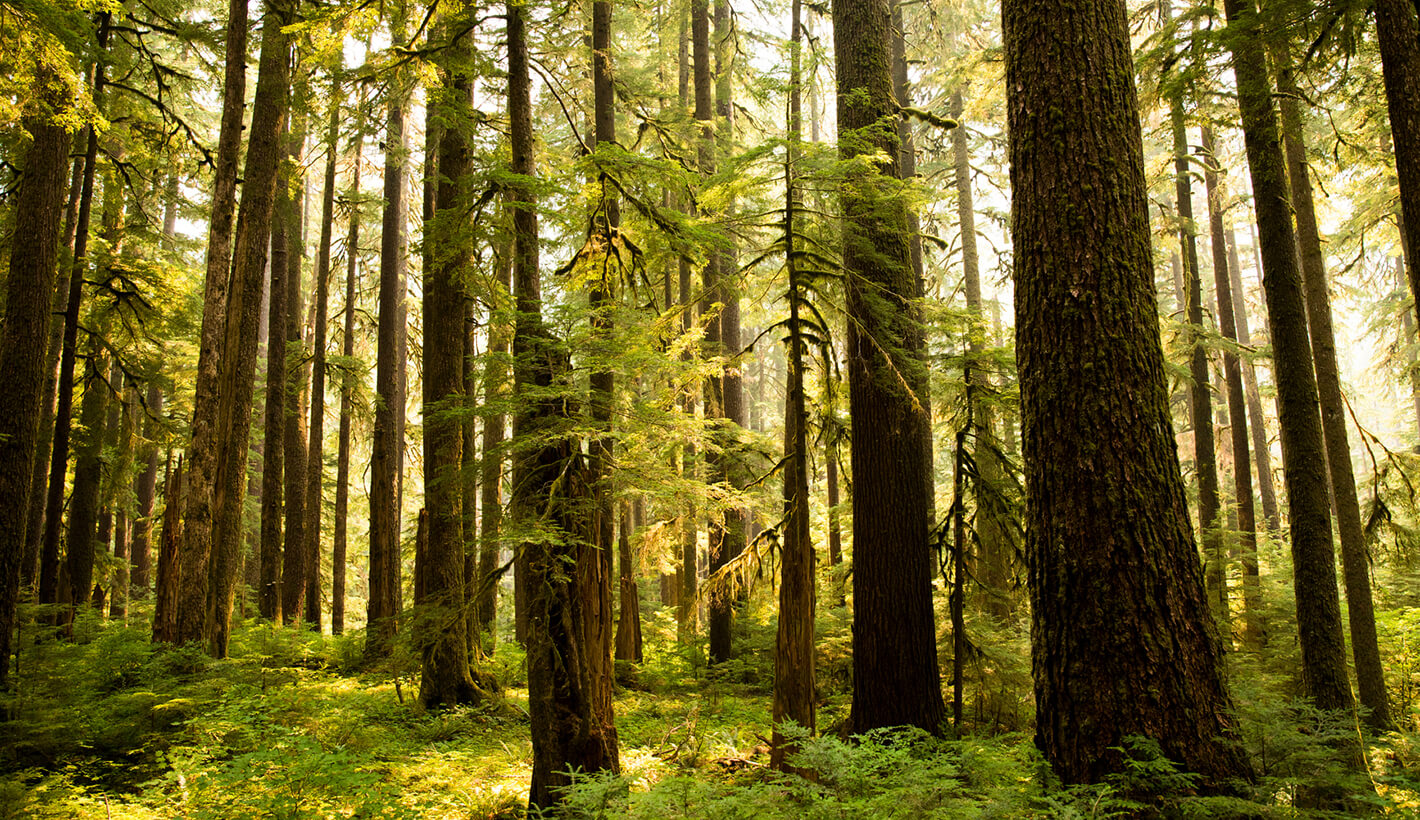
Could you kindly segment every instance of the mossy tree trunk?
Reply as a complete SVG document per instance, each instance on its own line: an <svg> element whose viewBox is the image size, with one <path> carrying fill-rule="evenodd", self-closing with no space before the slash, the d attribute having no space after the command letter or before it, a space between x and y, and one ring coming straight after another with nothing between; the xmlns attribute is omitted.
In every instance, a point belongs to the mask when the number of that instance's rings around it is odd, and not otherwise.
<svg viewBox="0 0 1420 820"><path fill-rule="evenodd" d="M898 112L891 77L891 15L888 0L835 0L833 14L838 91L839 152L847 175L839 190L845 217L843 263L847 296L847 354L850 389L853 537L854 640L851 727L859 732L886 726L911 725L939 732L943 711L931 594L932 554L929 544L928 449L924 419L927 377L922 355L921 325L914 297L919 289L912 263L908 207L900 179ZM870 158L876 151L887 155L886 163Z"/></svg>

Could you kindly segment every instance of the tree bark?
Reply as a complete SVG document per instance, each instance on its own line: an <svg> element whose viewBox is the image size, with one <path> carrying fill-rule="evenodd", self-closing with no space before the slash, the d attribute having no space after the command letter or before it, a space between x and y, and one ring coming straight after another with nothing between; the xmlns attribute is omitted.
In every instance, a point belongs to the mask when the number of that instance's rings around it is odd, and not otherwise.
<svg viewBox="0 0 1420 820"><path fill-rule="evenodd" d="M212 539L213 543L206 621L207 650L216 658L226 657L236 585L239 576L242 525L248 465L258 335L279 163L282 151L282 123L287 114L290 88L290 36L282 30L294 17L296 1L267 4L263 16L263 36L241 199L236 226L224 342L221 353L221 376L216 418L218 439Z"/></svg>
<svg viewBox="0 0 1420 820"><path fill-rule="evenodd" d="M173 643L176 636L176 612L178 604L179 563L181 543L181 512L184 495L184 473L181 455L174 470L170 451L164 480L162 526L155 580L153 637L155 641Z"/></svg>
<svg viewBox="0 0 1420 820"><path fill-rule="evenodd" d="M1411 248L1420 248L1420 22L1415 4L1406 0L1376 0L1375 7L1377 38L1379 44L1403 218L1401 222L1403 241ZM1420 266L1410 265L1408 269L1411 294L1420 311Z"/></svg>
<svg viewBox="0 0 1420 820"><path fill-rule="evenodd" d="M292 213L287 235L287 323L286 328L287 374L286 415L283 432L285 523L282 575L282 617L285 624L294 624L302 618L305 606L307 562L304 550L306 457L306 409L309 367L303 342L305 308L302 281L306 200L306 184L301 168L306 136L305 85L299 80L294 91L292 124L286 146L290 172L289 189L297 192L291 206Z"/></svg>
<svg viewBox="0 0 1420 820"><path fill-rule="evenodd" d="M32 137L15 202L15 236L27 239L11 243L5 289L4 323L0 325L0 374L7 388L0 392L0 497L6 500L0 507L0 691L7 689L22 571L28 553L26 528L31 522L26 500L31 498L39 424L45 399L47 346L53 322L51 307L54 297L65 178L71 137L66 129L52 120L61 110L46 98L38 111L27 112L22 124ZM42 68L37 74L42 80L47 72Z"/></svg>
<svg viewBox="0 0 1420 820"><path fill-rule="evenodd" d="M643 651L637 578L637 565L631 545L631 533L632 527L630 502L623 501L620 508L618 534L619 592L620 607L615 636L615 659L640 664L643 660Z"/></svg>
<svg viewBox="0 0 1420 820"><path fill-rule="evenodd" d="M131 600L146 599L150 591L151 559L154 507L156 494L159 450L157 439L163 408L163 390L155 381L148 385L145 403L146 413L139 452L144 466L136 478L135 493L137 506L134 520L131 553L132 572L130 580Z"/></svg>
<svg viewBox="0 0 1420 820"><path fill-rule="evenodd" d="M530 182L535 175L528 49L522 3L506 2L511 169L515 177L506 200L512 212L514 244L514 288L518 317L513 342L517 412L514 421L512 512L519 521L543 521L554 526L569 524L566 505L577 500L553 496L558 478L564 471L579 472L566 460L576 460L565 437L556 435L560 401L530 394L551 387L556 369L565 368L565 359L542 324L536 203ZM615 749L599 731L602 723L594 717L594 696L587 662L576 580L564 569L576 554L569 538L536 537L520 545L518 555L526 590L529 709L532 724L533 762L529 808L547 808L559 801L570 780L569 767L588 773L617 768Z"/></svg>
<svg viewBox="0 0 1420 820"><path fill-rule="evenodd" d="M1263 261L1263 278L1275 361L1284 468L1289 510L1297 618L1304 686L1315 707L1323 709L1351 709L1352 697L1348 682L1331 532L1325 456L1316 382L1291 216L1285 165L1256 9L1250 0L1225 0L1228 28L1233 30L1232 52Z"/></svg>
<svg viewBox="0 0 1420 820"><path fill-rule="evenodd" d="M91 125L84 132L86 143L83 172L74 227L73 251L56 394L57 398L40 556L40 584L38 600L42 604L65 603L60 593L60 557L59 550L72 420L78 327L85 277L88 267L88 247L95 175L98 155L98 136ZM99 16L97 38L98 56L95 62L93 99L95 110L101 114L105 111L106 66L105 61L111 21L109 13L103 11Z"/></svg>
<svg viewBox="0 0 1420 820"><path fill-rule="evenodd" d="M938 666L931 589L932 562L928 539L928 461L923 418L927 376L922 355L921 322L912 301L918 289L911 258L911 233L907 205L899 181L900 145L894 122L898 114L890 70L890 10L886 0L835 0L833 14L838 83L839 154L851 170L839 189L845 216L843 263L847 291L849 392L852 421L854 646L851 727L858 732L885 726L912 725L939 732L944 710ZM867 159L874 150L888 155L886 163Z"/></svg>
<svg viewBox="0 0 1420 820"><path fill-rule="evenodd" d="M207 606L210 558L213 545L214 510L221 431L216 427L219 410L222 358L229 308L234 221L245 102L248 5L246 0L229 0L225 50L224 85L207 252L202 325L189 454L182 512L181 546L175 565L178 595L174 633L170 638L156 637L176 643L197 642L203 638Z"/></svg>
<svg viewBox="0 0 1420 820"><path fill-rule="evenodd" d="M331 611L332 635L344 634L347 545L347 519L349 508L349 492L353 402L356 375L353 369L356 296L359 248L359 187L362 168L363 135L362 110L357 109L353 151L354 162L351 176L349 224L346 242L346 284L343 308L342 355L345 360L341 377L341 397L338 436L335 519L333 533Z"/></svg>
<svg viewBox="0 0 1420 820"><path fill-rule="evenodd" d="M1223 681L1221 648L1209 609L1170 422L1153 273L1140 125L1124 3L1120 0L1079 2L1008 0L1003 7L1013 201L1012 230L1027 506L1026 553L1033 609L1032 660L1037 708L1036 743L1064 782L1096 782L1125 765L1118 745L1130 734L1154 738L1168 758L1201 777L1200 788L1216 792L1251 770L1233 728L1232 705ZM1079 207L1080 190L1091 190L1090 207Z"/></svg>
<svg viewBox="0 0 1420 820"><path fill-rule="evenodd" d="M289 234L293 213L293 203L290 196L291 162L286 150L290 139L289 123L283 134L285 142L279 167L272 221L270 299L268 305L269 336L266 369L266 403L264 408L263 457L260 523L260 565L258 589L258 611L262 618L279 624L283 613L281 581L282 565L282 519L284 504L285 449L284 445L285 423L288 411L287 340L290 289L288 285L290 240Z"/></svg>
<svg viewBox="0 0 1420 820"><path fill-rule="evenodd" d="M391 79L385 131L384 202L381 238L374 425L371 462L369 576L365 655L371 660L389 655L400 605L401 561L398 487L403 468L404 442L404 361L402 351L406 289L407 243L407 202L405 188L408 160L405 120L409 94L408 72L401 69ZM405 6L398 5L391 26L394 43L402 43L406 37Z"/></svg>
<svg viewBox="0 0 1420 820"><path fill-rule="evenodd" d="M424 615L428 633L421 636L422 660L420 699L427 709L477 701L481 695L470 676L466 620L462 613L464 589L464 548L459 475L462 458L461 427L454 412L462 405L463 294L459 283L470 262L469 241L461 231L472 167L471 150L464 130L457 126L442 129L438 145L438 170L434 220L426 225L426 244L438 249L424 275L424 370L423 389L425 504L429 517L426 561ZM444 107L446 122L463 122L471 99L472 78L458 57L468 55L466 33L449 45L451 55L444 67L442 97L437 104Z"/></svg>
<svg viewBox="0 0 1420 820"><path fill-rule="evenodd" d="M1325 261L1307 163L1299 90L1294 83L1290 54L1285 45L1275 51L1283 143L1299 249L1300 264L1321 413L1321 419L1339 541L1356 678L1365 721L1374 731L1383 732L1392 728L1376 630L1368 556L1347 431L1347 409L1340 378Z"/></svg>
<svg viewBox="0 0 1420 820"><path fill-rule="evenodd" d="M802 132L802 66L803 34L801 0L794 0L791 7L790 76L783 235L788 286L788 374L785 409L783 498L785 512L782 539L778 621L776 633L774 694L772 708L771 766L786 770L788 757L797 748L785 739L780 726L790 720L811 734L816 733L815 670L815 557L809 521L807 418L804 373L806 354L800 300L805 298L799 270L800 254L798 238L801 193L799 184ZM836 478L832 449L829 458L830 505L836 504Z"/></svg>
<svg viewBox="0 0 1420 820"><path fill-rule="evenodd" d="M91 335L86 358L84 389L80 412L81 433L77 438L73 488L69 506L69 518L65 540L67 549L66 563L69 597L62 602L69 606L63 619L72 623L78 609L90 604L93 588L101 482L104 465L102 459L105 434L105 419L110 389L105 373L110 362L98 335Z"/></svg>
<svg viewBox="0 0 1420 820"><path fill-rule="evenodd" d="M504 441L506 432L505 414L495 408L506 399L509 389L509 373L507 358L510 354L514 322L510 303L512 283L512 249L510 245L501 249L498 265L498 278L490 305L489 353L483 374L485 405L495 409L484 416L482 444L481 494L480 503L481 527L479 543L477 618L477 626L489 651L493 648L496 635L496 614L498 579L495 574L499 557L503 510Z"/></svg>

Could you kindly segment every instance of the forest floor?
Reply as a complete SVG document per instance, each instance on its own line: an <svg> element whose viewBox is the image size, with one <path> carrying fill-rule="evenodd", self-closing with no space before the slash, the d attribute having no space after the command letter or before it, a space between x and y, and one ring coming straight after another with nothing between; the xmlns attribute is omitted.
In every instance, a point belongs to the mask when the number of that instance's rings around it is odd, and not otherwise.
<svg viewBox="0 0 1420 820"><path fill-rule="evenodd" d="M498 701L429 714L417 705L417 665L408 647L382 670L360 669L363 632L336 638L251 623L234 633L230 659L216 662L191 649L154 649L145 628L81 620L74 641L32 640L19 659L18 690L0 708L0 818L521 818L530 776L531 747L522 654L509 640L480 666L505 684ZM1065 789L1053 784L1026 732L995 729L943 740L896 732L849 743L830 734L804 742L800 763L818 773L813 781L767 769L773 626L746 616L737 632L741 659L708 674L700 648L677 643L671 612L652 606L646 620L646 659L637 667L622 665L616 705L622 776L588 778L575 789L559 817L732 818L1111 817L1163 812L1161 816L1348 816L1366 809L1386 816L1420 817L1420 734L1394 733L1370 744L1372 772L1348 775L1337 767L1328 743L1353 731L1245 689L1238 698L1262 778L1235 797L1193 796L1189 780L1143 743L1131 744L1132 769L1113 783ZM828 612L820 625L820 731L830 730L847 715L847 612ZM1320 782L1334 782L1354 797L1339 814L1298 810L1295 797ZM990 670L1004 685L997 697L1023 698L1019 659Z"/></svg>

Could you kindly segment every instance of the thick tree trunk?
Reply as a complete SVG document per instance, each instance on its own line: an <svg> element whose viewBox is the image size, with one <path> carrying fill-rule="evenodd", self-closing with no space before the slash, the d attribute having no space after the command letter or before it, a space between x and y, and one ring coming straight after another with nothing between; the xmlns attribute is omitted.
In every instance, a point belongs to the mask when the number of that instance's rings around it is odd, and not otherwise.
<svg viewBox="0 0 1420 820"><path fill-rule="evenodd" d="M45 379L41 396L42 406L33 461L25 528L25 547L20 579L21 589L37 588L40 556L44 539L46 507L51 454L55 436L56 404L60 360L64 344L66 322L61 319L67 315L71 269L62 255L56 258L57 272L53 286L53 310L50 318L46 319L48 330L44 367ZM81 156L74 160L68 188L68 200L64 208L64 223L61 238L71 255L86 159Z"/></svg>
<svg viewBox="0 0 1420 820"><path fill-rule="evenodd" d="M1349 709L1353 703L1347 675L1331 529L1323 436L1301 279L1298 269L1284 160L1256 8L1244 0L1226 0L1227 25L1232 31L1233 61L1261 244L1263 276L1274 353L1285 476L1289 511L1297 619L1302 656L1302 680L1314 705L1322 709Z"/></svg>
<svg viewBox="0 0 1420 820"><path fill-rule="evenodd" d="M280 163L272 222L270 299L268 305L269 337L266 368L267 387L264 411L263 460L260 523L260 566L258 588L258 610L262 618L275 622L281 622L283 610L281 583L282 561L282 519L284 504L285 449L284 445L285 423L288 410L287 337L290 289L288 285L290 240L289 235L294 206L289 191L292 162L284 149ZM290 138L289 125L282 135L288 146Z"/></svg>
<svg viewBox="0 0 1420 820"><path fill-rule="evenodd" d="M1237 510L1238 558L1240 564L1244 623L1243 644L1254 652L1261 648L1263 635L1256 531L1256 515L1252 481L1248 423L1241 367L1236 353L1224 350L1223 359L1233 460L1235 500ZM1202 134L1205 188L1207 192L1218 324L1221 335L1234 343L1238 341L1228 254L1223 195L1218 178L1219 170L1211 128L1203 127Z"/></svg>
<svg viewBox="0 0 1420 820"><path fill-rule="evenodd" d="M189 454L182 512L182 541L176 565L178 596L173 643L197 642L203 638L209 587L209 564L213 544L214 510L220 442L224 432L217 427L221 374L229 308L234 222L246 88L247 0L229 0L222 114L220 124L207 252L202 325Z"/></svg>
<svg viewBox="0 0 1420 820"><path fill-rule="evenodd" d="M287 233L287 313L286 414L283 432L285 521L282 579L282 617L285 624L293 624L301 619L305 605L307 563L304 550L306 457L306 407L309 367L303 341L305 308L302 281L306 195L304 175L300 172L305 144L304 83L298 80L292 107L294 114L286 148L291 170L290 189L298 192L291 206L291 220Z"/></svg>
<svg viewBox="0 0 1420 820"><path fill-rule="evenodd" d="M576 458L565 438L556 437L559 401L528 397L529 391L547 390L565 359L542 324L538 258L538 233L535 200L528 181L535 175L528 49L522 3L506 3L511 170L518 181L511 184L507 202L512 212L514 243L514 289L518 311L514 342L515 394L521 397L514 423L512 513L519 521L543 520L564 526L569 523L565 505L581 501L552 495L555 484L568 485L577 469L565 461ZM603 724L594 717L592 683L587 664L577 583L564 569L575 553L569 538L538 538L520 545L518 555L526 593L529 706L532 727L533 763L529 802L532 808L547 808L561 799L563 789L570 783L569 768L588 773L617 768L615 748L599 731ZM567 471L569 482L557 481Z"/></svg>
<svg viewBox="0 0 1420 820"><path fill-rule="evenodd" d="M373 659L387 656L390 651L400 605L401 569L399 487L404 451L404 360L402 350L406 289L407 241L406 237L407 205L405 186L408 162L405 121L409 92L407 71L400 70L391 79L385 132L384 201L381 235L374 424L371 463L369 571L369 594L367 608L366 658ZM396 7L392 28L394 43L403 43L406 27L403 5Z"/></svg>
<svg viewBox="0 0 1420 820"><path fill-rule="evenodd" d="M420 701L428 708L475 702L481 695L470 677L466 620L462 612L464 589L464 549L459 474L462 458L461 431L455 412L462 405L463 295L459 282L471 260L469 242L460 229L467 202L472 156L465 132L458 126L443 129L438 144L438 170L434 218L426 227L426 244L438 248L433 265L424 271L424 367L423 390L425 505L429 515L423 620L431 632L421 636L422 662ZM473 80L465 64L451 58L444 68L443 100L446 121L464 122ZM469 44L462 38L449 46L451 52L467 55Z"/></svg>
<svg viewBox="0 0 1420 820"><path fill-rule="evenodd" d="M899 139L893 124L898 114L890 73L890 11L886 0L836 0L833 10L841 158L855 163L839 190L845 215L843 266L846 279L853 485L854 625L852 728L860 732L884 726L911 725L939 732L944 710L938 666L931 592L932 558L928 542L928 450L923 419L927 377L923 361L921 324L912 300L918 289L911 258L911 234L907 204L899 183ZM864 163L859 157L875 150L887 154L887 163Z"/></svg>
<svg viewBox="0 0 1420 820"><path fill-rule="evenodd" d="M479 439L476 415L478 408L478 352L477 348L478 326L473 298L466 293L463 300L463 349L460 360L464 400L464 412L460 425L463 451L459 482L464 540L463 544L464 584L462 609L469 652L478 658L483 650L478 629L478 504L481 485L478 447Z"/></svg>
<svg viewBox="0 0 1420 820"><path fill-rule="evenodd" d="M50 120L59 110L50 110L48 99L40 111L28 113L22 124L32 137L15 203L15 236L27 239L11 244L5 288L5 317L0 327L0 375L6 386L0 393L0 497L6 500L0 507L0 692L5 690L9 672L23 564L27 557L29 507L24 502L31 498L31 484L35 480L36 444L45 396L47 340L51 337L52 314L65 177L71 134Z"/></svg>
<svg viewBox="0 0 1420 820"><path fill-rule="evenodd" d="M1298 90L1293 79L1289 56L1285 46L1275 51L1282 131L1306 305L1332 495L1337 524L1357 685L1367 724L1376 731L1385 732L1391 727L1383 669L1378 646L1367 551L1348 437L1346 401L1342 389L1330 305L1329 286L1307 162Z"/></svg>
<svg viewBox="0 0 1420 820"><path fill-rule="evenodd" d="M240 205L236 225L231 283L227 308L216 420L219 444L214 501L213 547L206 621L208 651L217 658L226 657L234 597L240 569L244 496L246 488L258 335L279 163L282 152L282 125L287 113L290 88L289 36L282 28L292 20L297 3L268 3L263 14L263 37ZM184 579L188 568L184 561Z"/></svg>
<svg viewBox="0 0 1420 820"><path fill-rule="evenodd" d="M1026 551L1033 610L1032 648L1037 714L1036 743L1065 782L1095 782L1122 767L1121 741L1131 734L1154 738L1168 758L1200 776L1203 790L1219 790L1251 770L1233 730L1232 704L1223 683L1221 650L1207 601L1170 422L1153 273L1141 134L1124 3L1009 0L1003 6L1009 118L1016 311L1028 507ZM1076 207L1079 190L1093 191L1090 208Z"/></svg>

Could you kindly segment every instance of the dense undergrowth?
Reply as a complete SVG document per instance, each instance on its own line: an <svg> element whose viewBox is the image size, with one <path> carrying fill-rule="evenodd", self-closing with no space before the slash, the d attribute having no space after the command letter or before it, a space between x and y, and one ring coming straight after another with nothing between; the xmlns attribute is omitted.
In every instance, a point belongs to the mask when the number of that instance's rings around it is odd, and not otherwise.
<svg viewBox="0 0 1420 820"><path fill-rule="evenodd" d="M0 730L0 818L510 818L523 816L531 754L522 655L508 640L481 664L505 686L499 701L432 714L418 708L416 667L407 648L383 669L361 667L362 633L332 638L250 622L235 632L230 660L214 661L192 649L155 649L143 628L82 619L71 642L27 634L15 691L6 697ZM1368 740L1369 772L1347 772L1335 750L1358 732L1353 719L1317 714L1288 697L1288 683L1256 659L1233 655L1233 681L1242 733L1259 773L1230 796L1195 795L1190 775L1177 770L1146 740L1127 742L1129 769L1106 784L1065 788L1054 782L1031 744L1028 651L1020 629L971 624L981 649L970 666L964 731L944 739L908 732L886 732L848 741L831 732L847 714L850 669L846 610L829 610L820 621L821 737L803 739L797 763L814 777L778 774L766 768L773 626L751 613L738 620L739 660L709 672L700 648L677 644L671 612L646 604L646 662L622 667L616 706L623 772L581 780L557 816L573 818L829 818L1217 816L1420 816L1420 706L1404 703L1407 730ZM1305 795L1323 790L1348 796L1344 810L1307 809ZM1404 632L1413 612L1387 615L1382 623Z"/></svg>

